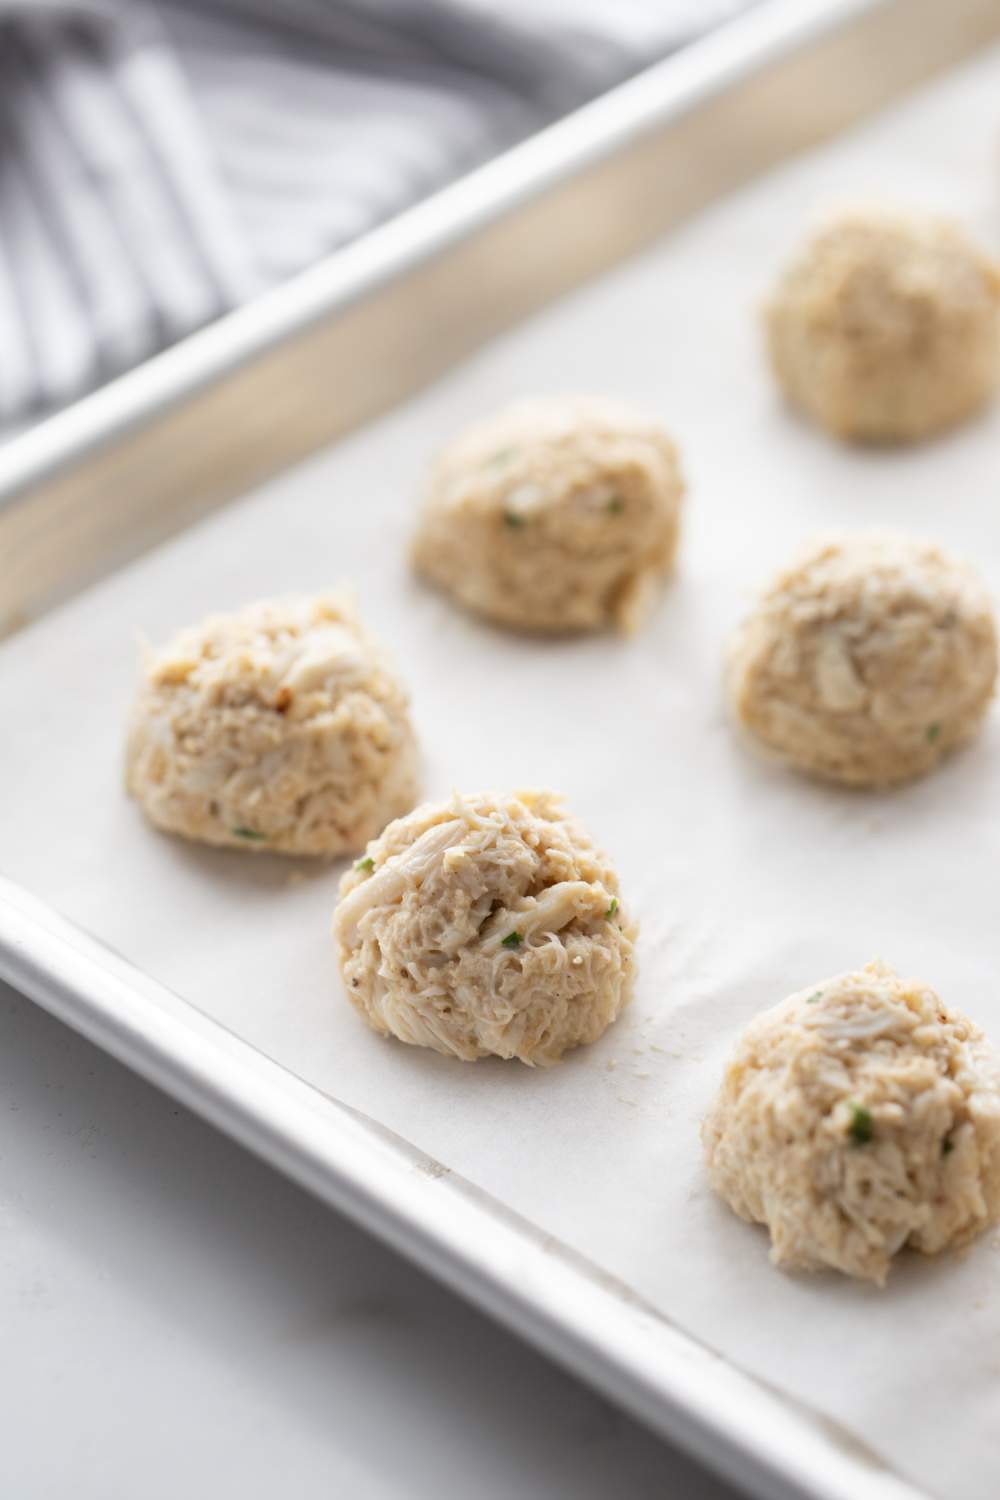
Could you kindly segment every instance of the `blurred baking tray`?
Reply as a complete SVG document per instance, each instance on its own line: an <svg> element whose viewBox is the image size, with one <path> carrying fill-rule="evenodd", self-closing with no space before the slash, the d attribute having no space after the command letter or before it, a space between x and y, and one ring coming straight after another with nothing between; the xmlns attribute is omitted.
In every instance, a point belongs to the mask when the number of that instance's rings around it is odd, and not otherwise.
<svg viewBox="0 0 1000 1500"><path fill-rule="evenodd" d="M502 329L574 286L613 265L698 209L782 158L835 134L900 93L973 52L1000 31L1000 5L991 0L764 0L746 15L612 91L301 275L0 448L0 636L258 481L401 401Z"/></svg>
<svg viewBox="0 0 1000 1500"><path fill-rule="evenodd" d="M792 0L766 4L569 117L251 306L244 308L0 449L0 624L8 634L199 517L412 394L502 328L628 255L692 212L793 151L831 136L892 97L1000 35L996 0ZM0 884L0 976L437 1275L713 1466L763 1496L903 1500L917 1494L850 1435L728 1364L607 1275L370 1118L312 1088L15 886Z"/></svg>

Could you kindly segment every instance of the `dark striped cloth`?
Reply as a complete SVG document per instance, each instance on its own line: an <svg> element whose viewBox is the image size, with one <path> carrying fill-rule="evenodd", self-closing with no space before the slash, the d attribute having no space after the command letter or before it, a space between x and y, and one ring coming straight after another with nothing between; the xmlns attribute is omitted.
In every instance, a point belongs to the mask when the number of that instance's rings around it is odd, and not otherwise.
<svg viewBox="0 0 1000 1500"><path fill-rule="evenodd" d="M750 3L746 0L264 0L166 0L146 6L123 0L0 0L0 423L63 403L351 239L548 121Z"/></svg>

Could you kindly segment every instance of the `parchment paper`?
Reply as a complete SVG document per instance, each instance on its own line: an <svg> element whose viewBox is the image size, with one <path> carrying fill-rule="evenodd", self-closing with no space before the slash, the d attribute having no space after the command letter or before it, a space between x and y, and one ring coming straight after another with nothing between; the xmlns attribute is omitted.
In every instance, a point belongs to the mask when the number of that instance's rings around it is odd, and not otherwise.
<svg viewBox="0 0 1000 1500"><path fill-rule="evenodd" d="M803 538L828 527L896 526L927 534L974 558L1000 589L1000 410L947 439L904 453L855 453L835 446L782 411L762 362L755 306L814 206L869 193L939 206L964 218L990 243L999 237L1000 51L850 136L759 181L595 286L554 307L385 420L148 556L0 649L0 867L301 1076L381 1120L605 1267L718 1350L847 1426L908 1478L948 1500L995 1500L1000 1490L1000 1256L992 1236L961 1257L903 1260L883 1293L832 1275L797 1279L770 1268L764 1232L738 1222L705 1188L697 1126L737 1032L754 1013L804 985L878 955L932 983L1000 1038L997 967L1000 852L1000 725L995 714L978 743L929 780L889 795L840 794L755 762L735 741L720 708L719 669L724 638L767 578ZM602 1042L549 1073L497 1062L466 1066L372 1036L342 997L327 928L340 867L296 867L274 859L200 850L152 833L120 790L121 733L133 682L137 631L158 640L179 625L253 597L347 580L411 686L426 756L425 793L534 784L560 787L618 862L628 900L641 919L641 978L634 1007ZM408 577L403 551L425 458L458 425L517 394L553 388L616 392L656 407L681 443L691 488L678 578L639 638L550 643L513 639L463 616Z"/></svg>

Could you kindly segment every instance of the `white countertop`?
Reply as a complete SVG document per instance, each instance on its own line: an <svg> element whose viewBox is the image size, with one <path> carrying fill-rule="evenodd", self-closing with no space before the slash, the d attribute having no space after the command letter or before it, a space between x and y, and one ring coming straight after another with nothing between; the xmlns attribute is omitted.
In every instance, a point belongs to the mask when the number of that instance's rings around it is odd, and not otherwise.
<svg viewBox="0 0 1000 1500"><path fill-rule="evenodd" d="M176 1500L179 1495L337 1497L364 1500L520 1497L732 1500L735 1494L394 1255L0 984L0 1411L0 1495L31 1500Z"/></svg>

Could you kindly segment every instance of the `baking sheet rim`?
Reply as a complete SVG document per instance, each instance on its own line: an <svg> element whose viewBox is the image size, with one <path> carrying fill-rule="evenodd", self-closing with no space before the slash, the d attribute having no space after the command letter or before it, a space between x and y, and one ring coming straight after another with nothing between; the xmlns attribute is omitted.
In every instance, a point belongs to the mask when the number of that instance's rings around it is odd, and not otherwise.
<svg viewBox="0 0 1000 1500"><path fill-rule="evenodd" d="M0 877L0 978L66 1024L388 1244L725 1477L769 1500L929 1500L850 1434L715 1354L605 1273L408 1143L305 1082L140 971L15 883Z"/></svg>
<svg viewBox="0 0 1000 1500"><path fill-rule="evenodd" d="M495 222L527 198L538 197L568 174L579 174L621 151L629 141L675 119L788 53L800 49L860 17L898 4L900 0L764 0L748 12L647 68L327 256L317 264L191 334L0 446L0 509L13 504L56 473L72 467L95 450L122 437L326 317L340 313L446 248Z"/></svg>

